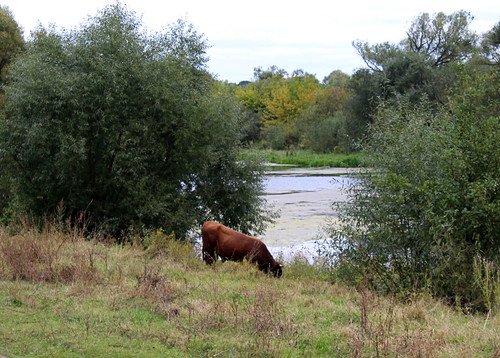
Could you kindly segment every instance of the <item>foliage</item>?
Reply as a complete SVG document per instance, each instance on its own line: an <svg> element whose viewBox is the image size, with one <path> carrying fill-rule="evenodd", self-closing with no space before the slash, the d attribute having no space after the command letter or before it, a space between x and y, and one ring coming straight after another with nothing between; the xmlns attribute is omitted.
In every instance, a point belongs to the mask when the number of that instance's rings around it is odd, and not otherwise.
<svg viewBox="0 0 500 358"><path fill-rule="evenodd" d="M353 45L361 56L368 68L374 71L381 71L402 51L421 55L424 60L429 62L432 67L439 67L451 62L462 62L474 52L477 37L468 27L473 18L471 14L462 10L448 15L441 12L431 16L427 13L420 14L412 23L406 33L406 38L396 45L387 42L371 46L366 42L354 41Z"/></svg>
<svg viewBox="0 0 500 358"><path fill-rule="evenodd" d="M473 18L471 14L462 10L449 15L439 12L432 19L428 13L423 13L417 17L410 27L407 32L407 37L403 42L405 47L412 52L421 54L427 59L431 61L433 67L438 67L454 61L460 62L469 57L474 50L477 37L468 27Z"/></svg>
<svg viewBox="0 0 500 358"><path fill-rule="evenodd" d="M257 113L247 109L242 108L241 111L242 111L240 124L241 136L241 143L244 145L251 145L259 141L261 135L262 127L262 123Z"/></svg>
<svg viewBox="0 0 500 358"><path fill-rule="evenodd" d="M350 145L346 131L346 117L344 111L349 100L352 94L348 86L351 77L339 71L334 71L325 80L327 84L319 88L317 94L315 101L305 110L301 114L296 122L296 126L300 134L300 145L319 153L323 152L344 151L350 150Z"/></svg>
<svg viewBox="0 0 500 358"><path fill-rule="evenodd" d="M486 260L480 257L475 257L473 263L474 285L480 290L484 306L487 310L489 314L500 305L500 271L495 263Z"/></svg>
<svg viewBox="0 0 500 358"><path fill-rule="evenodd" d="M303 123L304 128L305 146L317 153L340 152L347 152L348 145L345 130L345 119L339 111L336 115L317 120L311 123Z"/></svg>
<svg viewBox="0 0 500 358"><path fill-rule="evenodd" d="M265 146L276 150L282 150L290 146L290 139L289 141L290 135L287 136L287 128L283 125L275 125L271 127L266 129L265 129L263 134Z"/></svg>
<svg viewBox="0 0 500 358"><path fill-rule="evenodd" d="M500 20L490 31L485 34L482 40L482 48L484 53L494 64L498 65L500 62Z"/></svg>
<svg viewBox="0 0 500 358"><path fill-rule="evenodd" d="M7 89L7 115L0 128L0 159L14 183L16 210L39 218L53 214L58 206L64 206L66 218L74 218L84 211L91 228L99 228L113 234L160 227L182 239L189 230L207 218L216 218L241 230L261 229L267 221L259 194L261 190L261 175L257 163L237 160L240 135L238 124L240 111L233 98L218 87L206 70L206 41L190 25L180 21L173 25L164 33L151 36L144 31L137 16L118 3L107 7L76 30L59 32L40 28L35 34L26 52L11 67L11 82ZM244 213L229 211L237 207L245 208Z"/></svg>
<svg viewBox="0 0 500 358"><path fill-rule="evenodd" d="M384 292L397 292L405 296L416 290L429 290L437 296L464 303L473 308L485 308L485 301L473 278L473 260L477 255L491 262L499 262L500 182L500 154L498 144L500 140L500 118L498 108L498 72L474 76L462 74L461 87L457 89L449 108L434 110L427 99L415 106L402 98L396 106L382 106L378 111L377 120L371 130L371 139L365 148L367 165L373 168L351 192L352 200L340 205L342 210L341 225L332 229L340 272L349 279L367 277L373 286Z"/></svg>
<svg viewBox="0 0 500 358"><path fill-rule="evenodd" d="M8 72L8 67L15 57L24 49L25 45L21 30L8 8L0 5L0 122L4 120L4 113L5 101L4 88ZM12 214L12 210L9 206L9 203L12 199L12 183L6 175L4 168L0 168L0 223L8 222Z"/></svg>
<svg viewBox="0 0 500 358"><path fill-rule="evenodd" d="M5 81L6 69L15 56L21 52L25 46L21 30L7 6L0 6L0 85L3 85Z"/></svg>
<svg viewBox="0 0 500 358"><path fill-rule="evenodd" d="M320 88L317 95L316 100L311 109L315 116L320 117L325 117L332 116L338 113L343 111L349 98L351 94L347 85L347 84L336 85L334 84L329 84L324 87ZM351 79L349 76L346 81Z"/></svg>
<svg viewBox="0 0 500 358"><path fill-rule="evenodd" d="M255 70L255 81L237 89L237 96L247 112L248 125L255 129L260 127L263 144L273 149L279 149L303 147L312 149L319 152L331 151L340 148L347 148L348 139L344 134L344 121L331 118L340 118L340 114L345 108L351 94L348 86L350 76L340 71L334 71L320 84L315 77L300 70L294 71L290 77L285 71L274 66L264 72L260 67ZM255 124L255 120L260 121L260 126ZM339 138L338 132L343 133ZM319 127L323 130L320 134Z"/></svg>
<svg viewBox="0 0 500 358"><path fill-rule="evenodd" d="M324 78L322 83L325 85L334 87L347 88L349 83L350 77L349 75L345 73L340 70L333 70L329 75Z"/></svg>
<svg viewBox="0 0 500 358"><path fill-rule="evenodd" d="M273 67L265 71L258 67L255 71L255 82L251 83L244 87L240 87L236 93L240 101L246 109L252 112L260 119L261 127L266 129L271 143L280 143L274 139L279 134L284 134L286 137L281 144L275 144L276 148L282 145L288 146L296 143L298 139L294 138L296 133L295 122L302 112L315 102L319 87L319 83L314 76L299 70L294 71L290 77L284 70Z"/></svg>
<svg viewBox="0 0 500 358"><path fill-rule="evenodd" d="M270 93L268 97L264 99L265 110L262 118L264 126L268 127L278 123L287 125L292 121L315 100L318 86L318 80L312 75L300 72L294 72L291 77L284 81L276 82L271 84Z"/></svg>
<svg viewBox="0 0 500 358"><path fill-rule="evenodd" d="M359 70L352 76L351 87L354 94L347 105L347 132L351 139L360 139L365 135L369 124L371 124L377 107L382 102L395 100L402 95L407 97L414 104L418 103L423 97L430 99L431 106L446 104L448 94L456 79L457 66L472 56L475 50L476 36L468 27L472 17L469 13L461 11L447 15L440 12L432 16L426 13L419 15L412 23L406 33L406 37L399 44L392 44L388 42L372 45L366 42L354 41L353 45L366 64L368 68Z"/></svg>

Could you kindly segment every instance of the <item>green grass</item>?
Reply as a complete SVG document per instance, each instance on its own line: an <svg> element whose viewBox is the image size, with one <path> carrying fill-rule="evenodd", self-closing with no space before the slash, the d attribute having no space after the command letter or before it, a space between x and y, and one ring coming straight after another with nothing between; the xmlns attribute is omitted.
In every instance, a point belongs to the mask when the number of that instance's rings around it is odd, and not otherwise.
<svg viewBox="0 0 500 358"><path fill-rule="evenodd" d="M194 357L214 356L275 357L412 356L487 357L499 355L500 321L498 314L491 315L485 325L485 316L462 314L439 302L427 297L421 297L408 304L378 296L368 291L358 292L342 285L329 283L325 271L300 261L287 263L281 280L268 277L247 263L219 263L209 268L194 254L191 245L178 243L157 232L155 239L157 243L146 250L136 246L117 246L71 237L51 229L41 234L28 229L12 237L0 229L0 355L11 357L97 356ZM38 255L23 255L34 248ZM361 322L362 312L367 312L367 321Z"/></svg>
<svg viewBox="0 0 500 358"><path fill-rule="evenodd" d="M362 161L362 157L361 153L315 153L309 150L296 149L288 151L282 150L258 149L252 149L244 149L242 156L257 156L270 163L281 164L289 164L307 167L341 167L345 168L350 167L359 167Z"/></svg>

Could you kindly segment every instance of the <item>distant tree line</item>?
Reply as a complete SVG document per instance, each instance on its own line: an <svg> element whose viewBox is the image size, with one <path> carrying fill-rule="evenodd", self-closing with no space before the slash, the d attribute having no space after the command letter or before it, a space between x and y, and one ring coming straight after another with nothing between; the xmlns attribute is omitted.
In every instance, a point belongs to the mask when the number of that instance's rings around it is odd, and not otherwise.
<svg viewBox="0 0 500 358"><path fill-rule="evenodd" d="M492 56L498 56L491 44L494 40L495 30L484 35L481 44L478 36L468 28L473 16L463 10L449 15L440 13L433 15L423 13L412 22L402 40L396 44L386 42L372 45L362 41L353 41L353 45L367 66L359 69L350 75L335 70L320 83L314 76L301 70L296 70L290 75L284 70L274 66L266 70L256 67L253 82L243 82L236 90L236 95L245 110L247 134L244 141L278 149L294 147L308 148L318 152L343 151L357 150L366 137L368 127L372 123L379 104L405 95L411 103L416 103L425 96L434 104L444 104L459 76L459 65L480 60L488 50Z"/></svg>
<svg viewBox="0 0 500 358"><path fill-rule="evenodd" d="M350 90L348 86L349 76L339 71L334 71L321 83L312 75L301 70L296 70L290 75L285 71L274 66L266 70L256 68L254 74L255 81L236 88L235 92L236 96L243 106L247 125L244 143L254 144L259 142L263 145L276 149L281 149L295 147L311 148L319 152L327 152L336 149L340 151L347 151L347 141L342 132L342 113L350 96Z"/></svg>

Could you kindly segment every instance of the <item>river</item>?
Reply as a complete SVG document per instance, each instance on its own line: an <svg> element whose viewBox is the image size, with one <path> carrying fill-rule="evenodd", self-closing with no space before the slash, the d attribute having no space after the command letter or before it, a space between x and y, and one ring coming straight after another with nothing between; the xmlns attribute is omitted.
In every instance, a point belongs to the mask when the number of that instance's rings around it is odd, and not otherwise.
<svg viewBox="0 0 500 358"><path fill-rule="evenodd" d="M314 261L316 253L316 241L324 242L328 237L323 226L330 220L334 220L337 215L332 206L332 202L341 202L347 199L345 189L356 180L352 176L359 171L353 168L328 168L316 169L294 168L267 171L265 178L265 198L274 210L279 210L279 216L274 224L269 227L262 238L273 255L281 256L286 260L291 259L294 255L299 254L304 257L310 262Z"/></svg>

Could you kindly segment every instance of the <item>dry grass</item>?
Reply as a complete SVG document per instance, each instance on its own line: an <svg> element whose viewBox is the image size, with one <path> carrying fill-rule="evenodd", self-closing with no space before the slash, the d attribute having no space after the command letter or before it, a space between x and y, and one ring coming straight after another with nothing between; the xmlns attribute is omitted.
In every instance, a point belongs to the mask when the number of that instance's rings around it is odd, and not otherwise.
<svg viewBox="0 0 500 358"><path fill-rule="evenodd" d="M82 355L99 356L224 356L274 357L291 356L412 357L494 357L499 355L500 325L498 314L492 313L485 325L485 316L464 315L428 297L417 297L413 302L406 304L362 290L358 292L349 288L328 283L318 269L298 260L286 266L282 280L268 277L248 263L218 263L209 268L194 254L191 246L177 242L169 235L154 233L146 250L139 246L119 246L106 244L51 229L40 232L27 227L14 236L0 231L0 322L0 355L15 356L39 355L52 356Z"/></svg>
<svg viewBox="0 0 500 358"><path fill-rule="evenodd" d="M438 334L426 324L426 311L419 305L407 305L402 307L392 300L388 299L382 300L364 288L359 295L360 324L350 332L350 344L353 350L353 356L358 357L362 356L363 351L371 351L378 357L396 356L419 357L433 357L443 348L445 341L442 334Z"/></svg>
<svg viewBox="0 0 500 358"><path fill-rule="evenodd" d="M0 274L3 279L23 280L34 282L61 282L68 283L79 281L89 284L98 281L98 274L95 264L95 252L92 246L83 246L78 244L84 239L74 240L49 226L44 231L40 232L32 228L26 228L16 235L10 236L1 231L0 252L2 267ZM76 247L80 246L79 251Z"/></svg>

